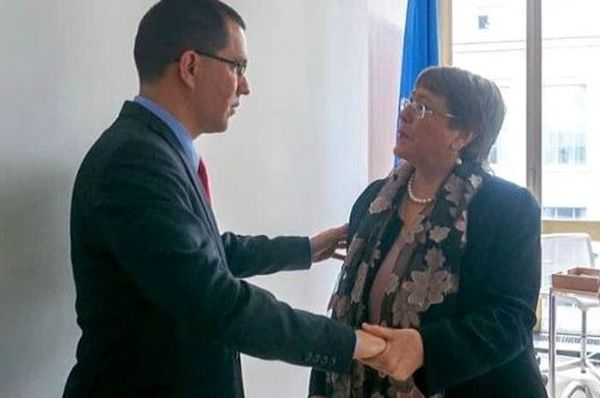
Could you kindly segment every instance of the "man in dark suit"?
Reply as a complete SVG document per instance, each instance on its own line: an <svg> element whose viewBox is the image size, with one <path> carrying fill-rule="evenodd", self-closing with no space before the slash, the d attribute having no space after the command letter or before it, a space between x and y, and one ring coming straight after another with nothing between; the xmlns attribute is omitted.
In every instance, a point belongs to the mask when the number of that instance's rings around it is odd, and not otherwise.
<svg viewBox="0 0 600 398"><path fill-rule="evenodd" d="M135 44L135 59L141 83L140 95L132 102L126 102L116 121L104 132L87 154L77 174L72 200L71 219L72 262L77 294L76 308L82 335L77 351L77 362L68 378L64 397L243 397L239 352L267 359L276 359L335 372L347 372L353 358L364 359L381 353L385 347L383 340L318 315L292 309L266 291L237 278L283 270L307 269L312 261L328 257L344 230L334 229L312 237L247 237L218 231L206 191L196 173L201 163L191 142L200 134L224 131L242 96L250 93L244 72L247 59L243 20L233 9L215 0L162 0L149 10L140 23Z"/></svg>

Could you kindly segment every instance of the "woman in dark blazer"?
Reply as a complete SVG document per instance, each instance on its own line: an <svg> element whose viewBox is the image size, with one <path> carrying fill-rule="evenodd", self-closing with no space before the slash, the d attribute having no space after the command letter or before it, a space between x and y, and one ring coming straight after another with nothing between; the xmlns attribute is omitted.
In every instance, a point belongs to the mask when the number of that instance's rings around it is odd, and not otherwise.
<svg viewBox="0 0 600 398"><path fill-rule="evenodd" d="M491 81L458 68L434 67L422 72L410 99L402 99L396 154L405 161L385 179L372 183L361 195L352 209L348 236L349 247L337 287L330 303L333 318L364 329L386 339L388 347L381 356L354 365L350 374L340 375L313 370L309 394L314 397L402 398L407 397L546 397L545 391L533 352L532 336L540 279L540 211L536 201L527 190L489 174L484 164L502 125L505 109L499 89Z"/></svg>

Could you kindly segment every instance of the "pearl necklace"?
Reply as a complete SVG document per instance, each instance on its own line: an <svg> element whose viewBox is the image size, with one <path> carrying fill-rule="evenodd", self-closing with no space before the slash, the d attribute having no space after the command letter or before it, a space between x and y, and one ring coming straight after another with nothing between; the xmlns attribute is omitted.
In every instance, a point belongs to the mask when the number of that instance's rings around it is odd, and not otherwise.
<svg viewBox="0 0 600 398"><path fill-rule="evenodd" d="M409 195L410 200L418 204L427 204L433 201L434 197L435 196L433 196L426 198L419 198L415 196L412 189L412 185L414 178L414 173L410 178L407 185L408 197Z"/></svg>

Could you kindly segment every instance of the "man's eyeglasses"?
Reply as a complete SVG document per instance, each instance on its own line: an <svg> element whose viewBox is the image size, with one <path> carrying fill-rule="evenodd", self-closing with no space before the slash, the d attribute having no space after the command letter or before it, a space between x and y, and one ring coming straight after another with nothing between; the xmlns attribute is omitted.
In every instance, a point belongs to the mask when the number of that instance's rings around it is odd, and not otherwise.
<svg viewBox="0 0 600 398"><path fill-rule="evenodd" d="M436 114L442 116L450 118L456 118L458 117L450 113L441 113L427 107L427 106L420 102L411 98L402 98L400 101L400 112L401 112L409 108L418 118L422 119L426 116L432 116Z"/></svg>
<svg viewBox="0 0 600 398"><path fill-rule="evenodd" d="M202 56L216 60L227 64L232 67L236 74L240 77L244 76L245 71L247 67L247 61L241 62L228 59L212 54L198 50L193 51Z"/></svg>

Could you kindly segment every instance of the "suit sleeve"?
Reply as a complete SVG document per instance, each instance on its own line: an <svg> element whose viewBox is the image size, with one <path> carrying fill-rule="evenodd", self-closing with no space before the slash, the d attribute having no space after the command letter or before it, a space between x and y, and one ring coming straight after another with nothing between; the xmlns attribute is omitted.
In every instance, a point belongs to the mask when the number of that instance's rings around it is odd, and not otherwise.
<svg viewBox="0 0 600 398"><path fill-rule="evenodd" d="M312 369L310 374L309 385L309 391L308 396L320 396L320 395L324 396L326 391L326 374L323 370Z"/></svg>
<svg viewBox="0 0 600 398"><path fill-rule="evenodd" d="M506 363L517 356L530 344L532 329L535 322L535 306L539 291L540 269L540 208L527 190L521 188L511 190L509 195L503 195L493 207L487 202L469 212L468 244L465 256L469 256L469 245L476 246L481 242L491 242L478 252L476 258L470 258L471 268L461 270L461 281L467 271L480 273L481 286L479 299L481 303L473 310L460 317L443 319L423 326L420 330L424 348L424 366L415 373L414 378L417 385L426 396L488 372Z"/></svg>
<svg viewBox="0 0 600 398"><path fill-rule="evenodd" d="M211 233L205 220L200 219L191 209L189 182L174 163L171 155L149 144L134 142L124 146L112 156L103 176L101 187L95 199L96 227L101 230L109 252L149 300L177 319L184 320L210 338L234 350L265 359L277 359L303 366L311 366L335 372L345 372L350 368L356 336L352 328L324 317L293 309L266 291L234 277L220 253L217 243L220 238Z"/></svg>
<svg viewBox="0 0 600 398"><path fill-rule="evenodd" d="M278 237L271 239L265 236L243 236L227 232L221 236L226 253L228 266L233 275L237 277L245 277L270 274L280 271L309 269L311 264L311 255L310 240L305 237Z"/></svg>

